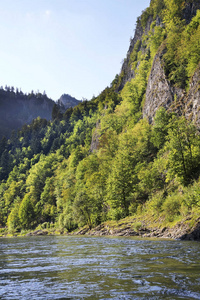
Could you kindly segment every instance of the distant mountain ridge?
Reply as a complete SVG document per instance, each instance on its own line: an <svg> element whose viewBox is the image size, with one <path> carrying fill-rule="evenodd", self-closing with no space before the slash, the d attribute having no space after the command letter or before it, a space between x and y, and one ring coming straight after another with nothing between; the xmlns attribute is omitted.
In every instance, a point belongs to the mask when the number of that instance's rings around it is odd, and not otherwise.
<svg viewBox="0 0 200 300"><path fill-rule="evenodd" d="M14 88L6 87L5 90L2 86L0 89L0 138L4 136L9 137L12 131L20 129L24 124L29 124L38 117L48 120L48 121L52 119L52 111L55 105L55 101L47 97L46 93L36 93L32 92L28 94L25 94L17 89L15 92ZM76 106L80 101L74 98L69 95L64 94L57 102L58 108L62 113L68 108Z"/></svg>
<svg viewBox="0 0 200 300"><path fill-rule="evenodd" d="M64 94L58 99L57 103L61 108L62 110L64 107L64 110L69 109L67 108L73 107L77 105L82 101L78 100L70 95L68 94Z"/></svg>

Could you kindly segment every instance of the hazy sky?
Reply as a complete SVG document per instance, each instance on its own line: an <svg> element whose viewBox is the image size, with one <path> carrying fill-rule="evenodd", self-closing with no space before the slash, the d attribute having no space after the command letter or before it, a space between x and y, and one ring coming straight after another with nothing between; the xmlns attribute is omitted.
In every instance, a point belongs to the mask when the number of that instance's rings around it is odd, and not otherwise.
<svg viewBox="0 0 200 300"><path fill-rule="evenodd" d="M96 97L105 87L110 85L116 74L120 72L122 60L126 57L129 45L130 38L134 33L137 18L145 8L149 6L150 0L27 0L0 0L0 86L6 85L21 88L23 92L39 91L43 93L44 89L50 98L56 100L65 92L79 99L85 98L90 99L95 95Z"/></svg>

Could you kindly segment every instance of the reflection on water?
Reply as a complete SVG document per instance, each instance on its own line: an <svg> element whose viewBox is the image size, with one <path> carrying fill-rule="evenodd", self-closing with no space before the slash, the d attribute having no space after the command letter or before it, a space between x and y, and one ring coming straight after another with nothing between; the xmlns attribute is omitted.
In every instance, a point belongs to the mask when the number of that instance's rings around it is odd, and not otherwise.
<svg viewBox="0 0 200 300"><path fill-rule="evenodd" d="M171 299L200 299L200 243L196 242L153 240L126 238L86 237L48 237L33 237L4 239L0 239L0 299L90 299Z"/></svg>

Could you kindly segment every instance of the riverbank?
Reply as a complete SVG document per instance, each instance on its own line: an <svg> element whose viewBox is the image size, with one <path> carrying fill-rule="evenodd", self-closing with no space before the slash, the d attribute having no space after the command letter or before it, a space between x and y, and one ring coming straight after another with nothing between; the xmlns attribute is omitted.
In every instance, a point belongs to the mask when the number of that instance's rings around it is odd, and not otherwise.
<svg viewBox="0 0 200 300"><path fill-rule="evenodd" d="M157 220L157 224L148 220L143 219L139 218L126 218L117 222L112 221L103 223L96 227L97 228L89 229L87 226L77 231L72 233L78 235L101 236L134 236L150 238L167 238L171 239L192 240L200 240L200 217L194 220L192 216L187 216L184 220L167 226L163 224L162 220Z"/></svg>
<svg viewBox="0 0 200 300"><path fill-rule="evenodd" d="M186 240L196 240L200 241L200 217L198 212L195 214L194 212L189 215L185 216L185 218L175 220L174 222L166 222L162 217L156 218L155 216L145 215L143 214L138 216L130 217L125 218L118 221L108 221L101 224L96 227L91 229L87 225L72 232L67 232L67 230L58 228L54 228L38 229L30 231L24 231L17 233L11 233L6 231L6 228L0 235L0 237L26 236L30 236L61 235L77 235L100 236L132 236L148 238L164 238Z"/></svg>

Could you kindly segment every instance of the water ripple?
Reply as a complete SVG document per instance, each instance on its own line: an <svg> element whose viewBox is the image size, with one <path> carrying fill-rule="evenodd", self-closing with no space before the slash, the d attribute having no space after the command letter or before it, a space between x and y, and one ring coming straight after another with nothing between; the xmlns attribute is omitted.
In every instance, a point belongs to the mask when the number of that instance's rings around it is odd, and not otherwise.
<svg viewBox="0 0 200 300"><path fill-rule="evenodd" d="M195 242L170 241L126 238L92 237L50 237L35 237L4 239L0 239L0 300L21 299L42 299L89 299L93 300L100 299L167 299L200 299L200 265L199 250L200 244Z"/></svg>

